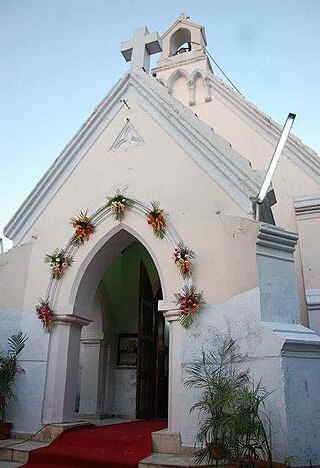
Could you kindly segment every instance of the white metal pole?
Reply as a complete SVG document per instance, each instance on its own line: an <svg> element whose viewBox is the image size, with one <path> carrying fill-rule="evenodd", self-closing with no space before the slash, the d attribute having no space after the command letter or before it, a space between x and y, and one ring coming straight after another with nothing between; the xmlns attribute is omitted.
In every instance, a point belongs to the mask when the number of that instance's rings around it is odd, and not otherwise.
<svg viewBox="0 0 320 468"><path fill-rule="evenodd" d="M256 199L256 203L262 203L266 195L272 179L276 166L279 161L282 150L285 144L296 116L295 114L289 113L281 134L280 138L271 161L269 166L263 183L259 193Z"/></svg>

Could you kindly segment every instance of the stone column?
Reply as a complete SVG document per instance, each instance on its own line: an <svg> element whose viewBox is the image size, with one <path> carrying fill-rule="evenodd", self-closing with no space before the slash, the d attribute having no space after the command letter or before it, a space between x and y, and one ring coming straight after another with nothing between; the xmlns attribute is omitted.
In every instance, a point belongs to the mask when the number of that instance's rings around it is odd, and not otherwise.
<svg viewBox="0 0 320 468"><path fill-rule="evenodd" d="M42 423L49 423L66 422L74 420L74 413L77 383L77 376L79 360L80 338L82 326L89 325L89 320L73 315L58 315L56 321L56 326L51 335L48 356Z"/></svg>
<svg viewBox="0 0 320 468"><path fill-rule="evenodd" d="M180 425L181 383L181 361L182 357L181 340L181 326L179 320L180 316L178 310L178 306L176 306L171 303L166 303L166 301L159 301L159 310L162 311L166 321L170 323L169 334L169 366L168 411L168 433L180 433Z"/></svg>
<svg viewBox="0 0 320 468"><path fill-rule="evenodd" d="M80 413L87 415L96 415L100 414L102 410L101 405L101 401L105 377L105 359L107 348L110 344L102 336L98 337L86 337L80 340L84 347L83 358L83 367L81 391L80 404Z"/></svg>
<svg viewBox="0 0 320 468"><path fill-rule="evenodd" d="M187 83L188 90L189 94L189 104L190 106L194 106L195 104L195 81L193 80L189 80Z"/></svg>
<svg viewBox="0 0 320 468"><path fill-rule="evenodd" d="M210 81L208 76L207 76L205 77L204 78L204 86L205 102L210 102L211 100L211 96Z"/></svg>
<svg viewBox="0 0 320 468"><path fill-rule="evenodd" d="M300 323L300 309L294 260L294 252L298 238L297 234L269 224L261 223L257 241L257 261L259 280L261 311L261 320L267 322Z"/></svg>
<svg viewBox="0 0 320 468"><path fill-rule="evenodd" d="M308 462L314 466L320 464L320 420L319 416L320 400L320 338L311 330L300 325L300 315L296 276L294 265L294 251L298 238L297 234L272 225L262 223L260 229L257 241L257 260L259 280L261 311L261 318L264 325L270 328L277 340L271 338L265 343L264 362L265 369L268 373L273 368L271 376L275 385L273 389L276 393L276 398L270 406L270 399L274 398L271 394L267 401L267 408L274 426L274 432L278 432L278 436L274 437L273 444L275 459L281 461L290 454L294 453L302 460L301 464ZM272 360L267 366L266 357L270 352L274 345Z"/></svg>
<svg viewBox="0 0 320 468"><path fill-rule="evenodd" d="M318 194L302 196L295 199L295 210L297 221L303 269L303 280L305 288L306 298L306 302L310 327L320 336L320 256L317 254L320 249L320 194Z"/></svg>

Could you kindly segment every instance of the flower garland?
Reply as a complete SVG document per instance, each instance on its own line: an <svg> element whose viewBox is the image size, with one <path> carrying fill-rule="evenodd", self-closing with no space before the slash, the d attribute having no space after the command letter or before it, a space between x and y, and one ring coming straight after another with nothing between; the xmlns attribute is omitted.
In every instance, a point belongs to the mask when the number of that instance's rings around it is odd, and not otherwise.
<svg viewBox="0 0 320 468"><path fill-rule="evenodd" d="M193 322L197 312L205 306L206 302L203 297L203 292L197 292L196 286L192 285L191 286L185 285L182 289L182 293L175 293L176 304L179 305L180 322L183 327L188 328ZM71 218L70 223L74 227L74 232L69 244L79 247L85 243L96 230L96 226L92 221L92 217L87 215L87 211L83 212L81 211L77 217ZM57 248L52 254L46 254L44 261L50 265L52 278L59 280L64 274L66 269L71 266L74 260L71 256L67 255L65 250ZM194 267L192 260L195 256L195 252L185 246L181 241L174 250L173 256L173 260L183 278L186 279L190 278ZM163 239L166 234L166 216L158 201L151 201L151 208L146 213L147 221L157 238ZM131 208L134 204L134 200L129 198L124 195L124 191L117 189L115 196L108 196L108 201L105 207L110 207L113 216L116 221L122 221L127 210ZM49 333L54 329L55 315L49 304L49 299L44 300L39 297L39 304L35 306L37 316L41 321L45 332Z"/></svg>
<svg viewBox="0 0 320 468"><path fill-rule="evenodd" d="M176 301L176 305L179 305L180 322L183 327L187 328L193 323L196 312L203 308L207 302L203 298L202 292L197 293L197 289L196 286L188 286L186 285L182 288L183 294L179 293L175 293Z"/></svg>
<svg viewBox="0 0 320 468"><path fill-rule="evenodd" d="M173 257L175 265L179 268L180 273L184 279L190 278L191 274L193 270L193 265L191 261L191 259L195 257L195 252L190 249L183 244L183 242L180 242L177 247L174 251Z"/></svg>
<svg viewBox="0 0 320 468"><path fill-rule="evenodd" d="M152 209L150 210L146 213L147 219L148 224L152 227L155 235L161 239L163 239L165 235L166 231L166 223L165 219L164 210L160 209L159 202L157 201L151 201L151 203Z"/></svg>
<svg viewBox="0 0 320 468"><path fill-rule="evenodd" d="M107 207L111 207L113 218L117 221L121 222L123 219L125 212L134 205L134 201L133 200L129 198L124 196L123 192L122 192L118 189L117 189L116 193L117 194L112 197L108 197Z"/></svg>
<svg viewBox="0 0 320 468"><path fill-rule="evenodd" d="M53 279L60 280L64 273L67 268L71 266L74 260L71 256L66 255L65 251L58 248L50 255L46 254L44 259L45 263L49 263L51 270L51 275Z"/></svg>
<svg viewBox="0 0 320 468"><path fill-rule="evenodd" d="M87 216L87 210L83 214L82 210L77 218L71 218L70 224L72 225L75 231L70 241L71 245L79 247L84 244L84 242L89 240L90 235L94 233L97 227L92 223L91 218Z"/></svg>
<svg viewBox="0 0 320 468"><path fill-rule="evenodd" d="M55 315L53 311L49 305L49 301L48 299L44 300L40 298L39 299L39 304L36 305L35 308L37 315L37 316L42 322L43 329L45 333L51 333L54 327L54 323Z"/></svg>

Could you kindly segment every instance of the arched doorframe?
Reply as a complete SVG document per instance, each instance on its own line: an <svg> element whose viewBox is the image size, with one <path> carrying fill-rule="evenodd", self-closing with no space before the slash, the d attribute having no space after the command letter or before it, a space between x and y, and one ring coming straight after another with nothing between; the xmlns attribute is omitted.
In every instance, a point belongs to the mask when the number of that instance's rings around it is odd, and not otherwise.
<svg viewBox="0 0 320 468"><path fill-rule="evenodd" d="M100 235L95 234L89 242L77 252L77 259L78 268L73 267L67 281L61 282L60 288L54 288L54 301L57 312L56 329L50 339L44 400L43 407L43 423L67 421L73 420L78 360L79 353L81 329L90 323L90 314L96 290L103 273L117 253L136 239L142 243L149 253L157 268L165 300L159 302L159 309L163 312L166 319L170 324L169 339L169 391L168 414L168 428L171 433L179 432L180 426L181 358L181 329L178 321L179 317L177 307L172 304L173 291L181 289L181 280L178 276L172 261L172 249L180 239L173 228L169 226L168 242L155 238L150 228L145 221L145 211L139 205L135 212L129 214L125 223L120 223L115 226L110 216L105 216L99 227Z"/></svg>

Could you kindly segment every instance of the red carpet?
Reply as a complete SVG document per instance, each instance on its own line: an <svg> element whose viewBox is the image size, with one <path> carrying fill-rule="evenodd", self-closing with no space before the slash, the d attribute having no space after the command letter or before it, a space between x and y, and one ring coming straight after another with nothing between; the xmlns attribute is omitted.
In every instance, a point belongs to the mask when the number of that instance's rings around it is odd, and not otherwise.
<svg viewBox="0 0 320 468"><path fill-rule="evenodd" d="M97 427L76 428L65 431L56 438L49 446L31 451L29 457L28 463L22 466L29 468L45 468L64 467L73 468L84 467L88 468L99 467L109 467L134 468L138 467L138 462L148 456L151 451L151 432L163 429L168 426L166 421L135 421L133 422Z"/></svg>

